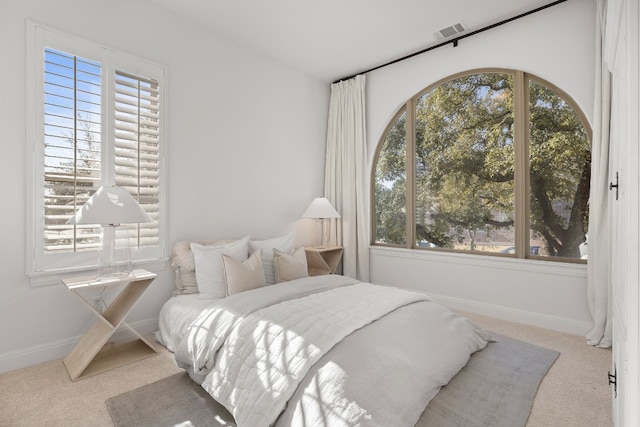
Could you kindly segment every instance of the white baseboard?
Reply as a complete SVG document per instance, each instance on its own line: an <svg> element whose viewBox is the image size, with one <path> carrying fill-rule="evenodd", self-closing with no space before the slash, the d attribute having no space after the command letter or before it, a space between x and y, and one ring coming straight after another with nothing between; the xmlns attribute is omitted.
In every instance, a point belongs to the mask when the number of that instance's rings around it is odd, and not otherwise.
<svg viewBox="0 0 640 427"><path fill-rule="evenodd" d="M465 311L487 316L544 328L574 335L583 336L592 328L591 323L537 313L447 296L429 293L429 295L443 305L455 310ZM6 372L53 360L64 358L80 340L82 336L76 336L15 351L0 354L0 373ZM135 330L144 335L150 335L158 329L158 317L135 322L130 324ZM131 338L132 334L126 328L122 328L113 335L113 341L119 341Z"/></svg>
<svg viewBox="0 0 640 427"><path fill-rule="evenodd" d="M64 358L80 340L82 336L76 336L39 345L15 351L0 354L0 374L7 372L41 363ZM145 336L154 333L158 327L158 317L129 323L137 332ZM122 327L113 335L111 341L122 341L136 337L126 327Z"/></svg>
<svg viewBox="0 0 640 427"><path fill-rule="evenodd" d="M474 301L430 293L428 294L441 304L454 310L464 311L524 324L543 328L578 336L583 336L592 329L593 325L587 322L578 321L573 319L564 318L495 305Z"/></svg>

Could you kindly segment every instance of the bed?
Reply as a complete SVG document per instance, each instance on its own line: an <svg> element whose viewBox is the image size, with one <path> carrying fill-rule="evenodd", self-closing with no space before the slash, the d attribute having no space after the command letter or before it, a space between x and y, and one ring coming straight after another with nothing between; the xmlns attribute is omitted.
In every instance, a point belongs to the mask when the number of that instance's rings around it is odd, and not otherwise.
<svg viewBox="0 0 640 427"><path fill-rule="evenodd" d="M473 353L484 348L492 339L485 330L437 303L426 295L389 286L376 285L337 275L306 277L300 265L304 260L298 251L274 238L252 246L247 238L235 260L223 246L238 243L209 244L227 252L222 259L222 282L234 278L242 282L241 291L225 295L215 295L209 292L184 293L184 288L164 305L160 314L157 339L175 354L177 363L216 400L232 414L238 426L414 426L428 403L465 365ZM195 281L186 277L198 262L198 251L204 248L191 245L195 255L184 247L172 256L178 285ZM245 271L253 261L253 270L262 270L259 286L244 286L253 280ZM219 250L209 248L209 258L217 258ZM272 249L271 256L259 257L265 248ZM195 277L196 286L206 277ZM247 254L242 254L246 242ZM227 261L234 267L229 271Z"/></svg>

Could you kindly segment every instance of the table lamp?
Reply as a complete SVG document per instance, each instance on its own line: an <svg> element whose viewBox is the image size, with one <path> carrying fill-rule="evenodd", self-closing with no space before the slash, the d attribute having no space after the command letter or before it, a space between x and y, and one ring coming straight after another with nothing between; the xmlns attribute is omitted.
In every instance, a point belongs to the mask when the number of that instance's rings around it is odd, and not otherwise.
<svg viewBox="0 0 640 427"><path fill-rule="evenodd" d="M333 218L341 218L340 214L334 208L327 198L323 197L319 197L314 199L307 209L306 209L301 218L312 218L317 219L317 233L314 245L318 245L318 241L321 246L325 246L323 220Z"/></svg>
<svg viewBox="0 0 640 427"><path fill-rule="evenodd" d="M101 186L74 215L67 223L74 224L100 224L103 230L102 237L102 250L99 257L98 268L98 279L108 279L129 276L132 272L131 254L128 235L119 247L116 242L116 229L120 224L153 222L152 218L147 214L133 197L126 189L115 186Z"/></svg>

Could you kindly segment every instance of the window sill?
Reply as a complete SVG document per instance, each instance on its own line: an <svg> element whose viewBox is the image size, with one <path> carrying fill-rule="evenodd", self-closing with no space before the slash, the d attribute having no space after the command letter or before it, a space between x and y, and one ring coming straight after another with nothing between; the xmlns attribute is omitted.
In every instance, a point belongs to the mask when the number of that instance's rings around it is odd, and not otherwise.
<svg viewBox="0 0 640 427"><path fill-rule="evenodd" d="M95 275L96 267L82 267L80 268L69 268L52 271L36 272L31 272L27 273L32 288L36 288L52 286L56 286L62 284L62 279L77 278L85 277L92 274ZM142 268L155 273L159 272L165 269L168 261L167 257L162 259L153 260L133 261L133 268Z"/></svg>
<svg viewBox="0 0 640 427"><path fill-rule="evenodd" d="M506 257L487 256L461 253L421 250L381 246L370 246L370 256L393 257L459 265L480 267L534 273L551 274L559 276L585 278L587 277L587 264L573 263L555 262L533 259L522 259Z"/></svg>

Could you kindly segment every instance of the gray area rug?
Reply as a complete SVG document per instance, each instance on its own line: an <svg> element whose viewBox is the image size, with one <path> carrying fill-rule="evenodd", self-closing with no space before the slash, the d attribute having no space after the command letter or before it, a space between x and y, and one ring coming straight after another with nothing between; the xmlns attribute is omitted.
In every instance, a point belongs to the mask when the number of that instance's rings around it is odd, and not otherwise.
<svg viewBox="0 0 640 427"><path fill-rule="evenodd" d="M558 352L510 338L494 334L497 342L491 343L483 350L474 354L469 362L431 402L415 427L516 427L525 425L540 382L558 356ZM190 427L213 426L235 426L232 416L184 373L174 375L107 400L106 404L116 427L152 427L173 426Z"/></svg>
<svg viewBox="0 0 640 427"><path fill-rule="evenodd" d="M169 426L192 427L204 427L235 426L234 418L199 385L191 380L187 374L183 372L108 399L106 403L115 427L158 427Z"/></svg>
<svg viewBox="0 0 640 427"><path fill-rule="evenodd" d="M474 354L466 366L444 387L429 404L415 427L452 427L456 426L475 427L512 427L525 426L530 412L532 403L541 381L560 354L556 351L496 334L492 334L496 341L490 344L483 350Z"/></svg>

